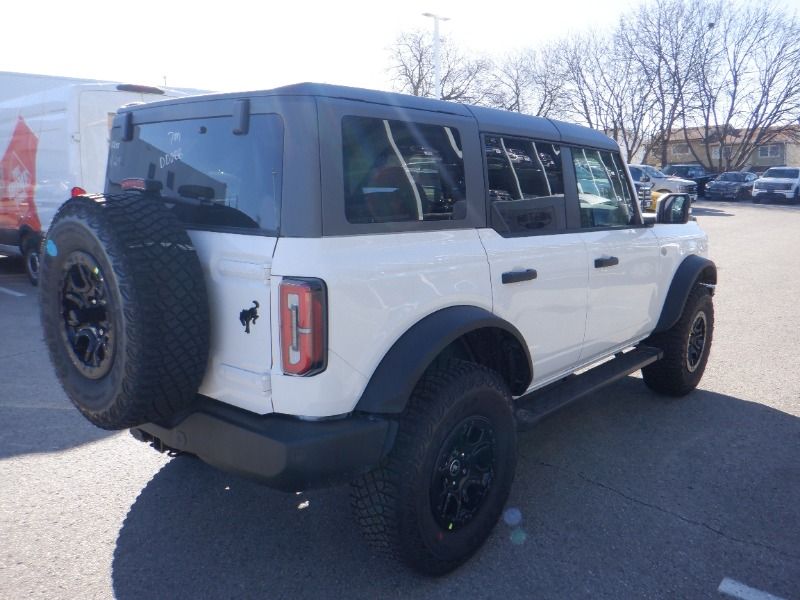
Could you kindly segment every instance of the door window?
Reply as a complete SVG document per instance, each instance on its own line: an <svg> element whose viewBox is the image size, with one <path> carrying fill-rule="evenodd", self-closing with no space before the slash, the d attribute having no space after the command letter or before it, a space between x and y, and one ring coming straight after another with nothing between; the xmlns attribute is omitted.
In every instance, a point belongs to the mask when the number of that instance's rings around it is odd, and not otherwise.
<svg viewBox="0 0 800 600"><path fill-rule="evenodd" d="M565 229L566 211L564 196L563 173L560 146L550 143L490 135L484 137L488 188L488 200L490 207L490 222L493 229L504 235L530 235L554 233Z"/></svg>
<svg viewBox="0 0 800 600"><path fill-rule="evenodd" d="M580 148L575 148L572 152L576 177L582 228L612 227L629 226L637 222L637 212L621 159L611 152Z"/></svg>
<svg viewBox="0 0 800 600"><path fill-rule="evenodd" d="M466 190L462 147L459 131L451 127L384 119L347 116L342 121L345 214L349 223L377 223L407 221L455 220L466 217Z"/></svg>

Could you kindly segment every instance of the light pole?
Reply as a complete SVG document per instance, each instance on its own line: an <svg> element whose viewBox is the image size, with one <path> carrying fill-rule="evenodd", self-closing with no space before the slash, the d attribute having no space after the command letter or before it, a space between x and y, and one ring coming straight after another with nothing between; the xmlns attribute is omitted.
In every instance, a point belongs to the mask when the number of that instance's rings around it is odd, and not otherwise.
<svg viewBox="0 0 800 600"><path fill-rule="evenodd" d="M434 21L434 31L433 35L434 39L434 73L435 93L436 99L441 99L442 95L441 90L441 68L440 45L439 25L440 21L448 21L450 18L430 13L423 13L423 16L432 18Z"/></svg>

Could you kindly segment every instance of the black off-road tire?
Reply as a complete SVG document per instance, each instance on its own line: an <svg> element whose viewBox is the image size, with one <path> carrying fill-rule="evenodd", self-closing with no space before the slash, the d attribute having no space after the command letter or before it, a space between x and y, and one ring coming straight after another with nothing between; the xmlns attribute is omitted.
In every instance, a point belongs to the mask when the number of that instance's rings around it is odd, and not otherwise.
<svg viewBox="0 0 800 600"><path fill-rule="evenodd" d="M704 372L712 344L714 324L714 312L712 298L709 290L701 285L695 285L688 298L680 319L672 328L662 333L656 334L647 339L644 344L662 349L664 353L663 358L642 369L643 378L646 386L659 393L677 397L686 395L698 386ZM697 332L701 324L704 331L702 347L698 354L697 341ZM696 344L690 349L690 340Z"/></svg>
<svg viewBox="0 0 800 600"><path fill-rule="evenodd" d="M510 393L504 381L496 372L469 362L453 360L429 372L420 380L400 421L395 446L383 465L354 482L351 487L351 503L366 540L376 551L399 560L420 573L437 576L450 572L465 562L484 542L500 517L513 480L516 461L516 429ZM481 498L471 517L455 526L448 511L437 511L432 495L442 498L441 490L450 489L442 482L451 482L452 468L457 465L459 445L455 445L455 457L451 447L452 440L473 438L491 442L492 462L484 449L482 469L491 461L493 471L487 489L475 497ZM474 433L465 433L476 423L481 439Z"/></svg>
<svg viewBox="0 0 800 600"><path fill-rule="evenodd" d="M203 376L209 353L209 307L201 266L189 236L174 215L160 202L135 192L111 197L75 197L66 202L56 214L45 241L41 265L40 306L45 339L57 376L71 401L89 421L104 429L123 429L149 422L167 423L172 415L191 405Z"/></svg>
<svg viewBox="0 0 800 600"><path fill-rule="evenodd" d="M33 286L37 286L39 282L40 266L40 247L41 243L37 235L33 234L28 234L22 241L21 247L25 269L30 282Z"/></svg>

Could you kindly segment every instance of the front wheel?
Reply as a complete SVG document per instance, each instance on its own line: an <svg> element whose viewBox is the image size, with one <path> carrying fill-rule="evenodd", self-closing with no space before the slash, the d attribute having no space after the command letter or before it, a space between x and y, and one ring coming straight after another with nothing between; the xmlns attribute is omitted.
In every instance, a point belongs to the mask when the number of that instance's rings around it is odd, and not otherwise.
<svg viewBox="0 0 800 600"><path fill-rule="evenodd" d="M351 497L354 512L367 540L373 548L400 560L418 572L429 575L442 575L460 566L483 544L499 518L509 494L516 464L516 430L510 393L501 376L487 368L464 361L450 361L442 367L430 370L419 382L400 421L395 446L383 465L353 483Z"/></svg>
<svg viewBox="0 0 800 600"><path fill-rule="evenodd" d="M656 392L673 396L684 396L697 387L702 377L708 360L713 336L714 322L714 309L710 291L705 287L698 284L691 291L681 316L677 323L667 331L652 336L643 343L662 349L665 354L662 359L642 369L643 378L646 385Z"/></svg>

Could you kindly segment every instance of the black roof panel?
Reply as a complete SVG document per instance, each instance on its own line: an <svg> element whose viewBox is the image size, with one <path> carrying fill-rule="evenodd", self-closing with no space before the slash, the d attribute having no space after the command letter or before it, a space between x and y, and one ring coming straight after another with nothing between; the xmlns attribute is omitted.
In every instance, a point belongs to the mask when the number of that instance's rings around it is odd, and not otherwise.
<svg viewBox="0 0 800 600"><path fill-rule="evenodd" d="M535 137L570 144L579 144L616 151L618 145L603 133L583 126L502 110L456 103L396 93L343 86L307 82L284 86L268 90L205 95L163 100L138 107L122 108L122 112L139 108L215 100L267 96L306 96L335 98L453 114L475 118L481 131Z"/></svg>

